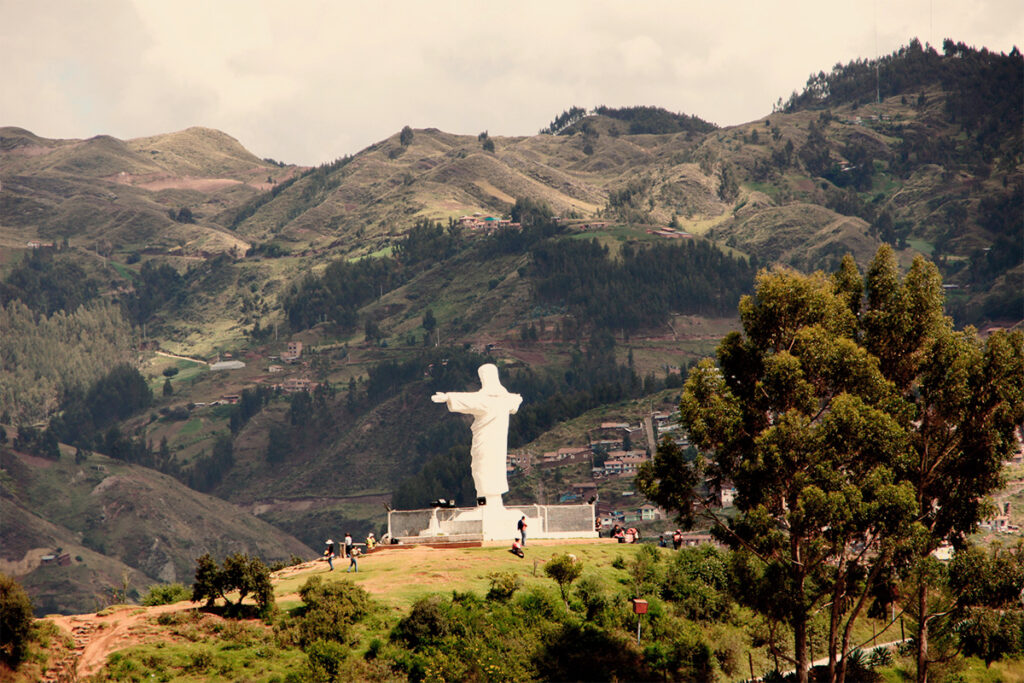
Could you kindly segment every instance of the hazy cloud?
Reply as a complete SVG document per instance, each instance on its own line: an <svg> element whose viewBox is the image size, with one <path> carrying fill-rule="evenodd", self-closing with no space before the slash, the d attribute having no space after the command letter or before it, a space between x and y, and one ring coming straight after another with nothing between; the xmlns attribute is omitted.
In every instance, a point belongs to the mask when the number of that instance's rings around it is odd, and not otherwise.
<svg viewBox="0 0 1024 683"><path fill-rule="evenodd" d="M772 102L801 87L809 74L836 64L889 52L915 38L938 45L945 37L1007 53L1024 32L1024 14L1016 0L902 0L866 3L793 1L784 3L615 2L571 0L556 2L485 3L396 0L385 3L306 2L101 0L94 3L0 1L0 57L4 65L0 125L19 125L46 137L87 137L104 132L125 139L201 125L218 128L240 139L255 154L311 165L355 152L409 124L461 133L532 134L569 106L652 104L699 116L722 125L741 123L769 114Z"/></svg>

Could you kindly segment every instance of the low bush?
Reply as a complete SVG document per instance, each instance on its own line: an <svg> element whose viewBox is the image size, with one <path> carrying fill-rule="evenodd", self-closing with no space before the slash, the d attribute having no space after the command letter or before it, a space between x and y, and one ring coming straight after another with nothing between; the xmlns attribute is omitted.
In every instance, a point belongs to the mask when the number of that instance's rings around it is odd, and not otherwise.
<svg viewBox="0 0 1024 683"><path fill-rule="evenodd" d="M575 557L567 554L553 556L544 566L544 570L547 575L558 583L563 600L568 604L568 600L567 591L572 582L576 580L581 574L583 566Z"/></svg>
<svg viewBox="0 0 1024 683"><path fill-rule="evenodd" d="M340 677L347 654L347 649L338 642L327 640L317 640L309 645L306 650L312 680L336 680Z"/></svg>
<svg viewBox="0 0 1024 683"><path fill-rule="evenodd" d="M352 625L361 620L373 608L369 594L362 588L348 581L324 583L319 576L313 576L299 590L300 596L306 604L302 614L297 617L295 624L295 639L305 649L315 642L347 643L350 639Z"/></svg>
<svg viewBox="0 0 1024 683"><path fill-rule="evenodd" d="M517 590L521 587L522 583L521 579L513 572L496 572L489 575L490 587L486 597L489 600L501 602L508 602Z"/></svg>
<svg viewBox="0 0 1024 683"><path fill-rule="evenodd" d="M180 583L171 583L169 584L154 584L150 586L147 593L142 600L142 604L146 606L152 606L170 604L190 599L192 594L189 588Z"/></svg>

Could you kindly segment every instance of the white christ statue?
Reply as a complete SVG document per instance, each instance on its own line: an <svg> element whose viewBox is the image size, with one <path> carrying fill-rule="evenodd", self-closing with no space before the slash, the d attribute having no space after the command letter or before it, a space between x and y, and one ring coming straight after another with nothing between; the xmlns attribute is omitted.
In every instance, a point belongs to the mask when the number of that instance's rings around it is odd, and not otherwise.
<svg viewBox="0 0 1024 683"><path fill-rule="evenodd" d="M446 403L449 411L473 415L471 452L472 460L471 468L478 500L483 499L488 506L502 507L501 495L509 490L506 466L509 416L516 413L522 400L521 395L510 393L501 385L498 375L498 368L493 364L484 364L478 370L482 388L475 392L437 392L430 398L435 403Z"/></svg>

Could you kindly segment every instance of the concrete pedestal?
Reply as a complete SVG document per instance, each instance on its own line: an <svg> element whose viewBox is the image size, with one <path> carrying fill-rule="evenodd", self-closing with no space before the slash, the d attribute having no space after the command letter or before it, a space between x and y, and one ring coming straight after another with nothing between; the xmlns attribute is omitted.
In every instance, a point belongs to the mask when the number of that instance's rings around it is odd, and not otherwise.
<svg viewBox="0 0 1024 683"><path fill-rule="evenodd" d="M403 543L423 543L449 539L453 541L510 541L519 536L516 523L525 515L527 526L527 545L530 539L583 538L596 538L594 505L517 505L513 506L485 505L469 508L440 508L413 510L394 510L388 512L388 526L391 537Z"/></svg>

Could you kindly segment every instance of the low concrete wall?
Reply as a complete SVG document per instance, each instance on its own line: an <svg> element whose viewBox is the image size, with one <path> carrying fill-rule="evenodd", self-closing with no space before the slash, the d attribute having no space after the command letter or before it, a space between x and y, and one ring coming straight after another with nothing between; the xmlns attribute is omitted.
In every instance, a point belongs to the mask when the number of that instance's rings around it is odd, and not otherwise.
<svg viewBox="0 0 1024 683"><path fill-rule="evenodd" d="M409 510L394 510L388 512L388 526L391 537L406 542L423 542L441 537L471 538L485 540L515 536L515 521L525 515L527 523L527 539L552 539L595 538L599 536L595 529L595 513L593 504L575 505L535 505L509 505L499 509L504 517L508 517L509 523L503 523L500 532L490 529L495 511L488 511L484 507L466 508L444 508Z"/></svg>

